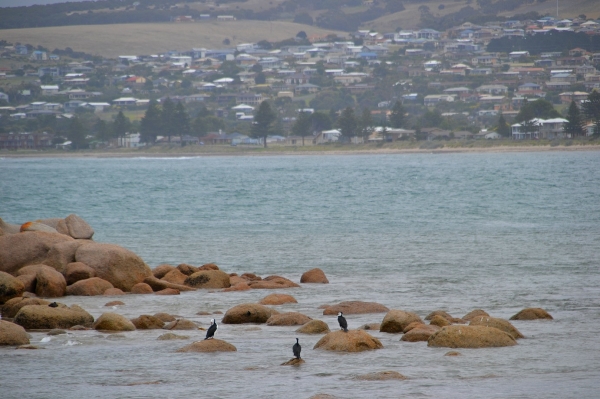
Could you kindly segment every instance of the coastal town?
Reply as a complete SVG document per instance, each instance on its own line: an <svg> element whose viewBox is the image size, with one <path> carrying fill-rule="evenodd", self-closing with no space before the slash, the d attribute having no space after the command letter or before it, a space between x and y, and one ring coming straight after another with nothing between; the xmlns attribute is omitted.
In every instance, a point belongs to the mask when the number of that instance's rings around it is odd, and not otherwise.
<svg viewBox="0 0 600 399"><path fill-rule="evenodd" d="M595 139L600 125L600 102L596 97L600 84L600 52L593 52L593 43L600 44L600 21L582 16L570 20L547 16L534 19L491 21L481 25L466 22L441 32L431 28L385 32L358 30L346 36L309 37L304 30L282 42L263 41L233 45L225 40L222 48L193 48L154 54L124 54L112 59L85 53L85 48L48 49L33 43L9 43L0 39L0 150L34 149L131 148L150 146L226 145L231 146L311 146L332 143L384 143L405 140L528 140ZM170 23L203 23L184 16ZM585 44L555 48L562 42ZM228 19L219 15L219 21L227 24Z"/></svg>

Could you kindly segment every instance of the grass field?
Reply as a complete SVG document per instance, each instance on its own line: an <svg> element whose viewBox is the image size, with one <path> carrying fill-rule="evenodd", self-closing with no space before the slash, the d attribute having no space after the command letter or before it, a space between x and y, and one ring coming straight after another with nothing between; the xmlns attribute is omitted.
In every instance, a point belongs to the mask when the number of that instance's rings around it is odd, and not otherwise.
<svg viewBox="0 0 600 399"><path fill-rule="evenodd" d="M224 48L223 40L227 38L231 41L231 47L237 44L263 40L276 41L294 37L300 31L305 31L309 37L323 37L331 33L346 37L346 33L288 22L276 21L271 22L248 20L226 22L176 23L130 24L72 26L20 29L0 30L0 38L13 43L17 42L43 46L51 50L69 47L76 51L83 51L90 54L113 58L120 55L154 54L170 50L188 50L192 48Z"/></svg>

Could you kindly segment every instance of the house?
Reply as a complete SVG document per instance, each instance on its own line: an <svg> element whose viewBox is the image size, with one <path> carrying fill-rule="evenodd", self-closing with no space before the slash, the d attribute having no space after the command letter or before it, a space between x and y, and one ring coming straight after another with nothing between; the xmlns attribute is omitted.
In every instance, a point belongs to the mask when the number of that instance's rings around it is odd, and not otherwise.
<svg viewBox="0 0 600 399"><path fill-rule="evenodd" d="M440 32L433 29L422 29L418 31L417 30L416 35L417 39L434 40L439 40L441 35Z"/></svg>
<svg viewBox="0 0 600 399"><path fill-rule="evenodd" d="M40 67L42 68L38 68L38 76L40 77L48 75L54 77L59 77L60 75L60 68L58 67Z"/></svg>
<svg viewBox="0 0 600 399"><path fill-rule="evenodd" d="M455 100L455 95L445 94L440 94L438 95L428 95L424 97L424 105L429 107L434 106L438 103L443 101L448 102L454 102Z"/></svg>
<svg viewBox="0 0 600 399"><path fill-rule="evenodd" d="M574 91L576 92L564 92L559 95L562 103L564 104L568 104L572 101L574 101L578 103L582 101L587 99L589 94L586 92Z"/></svg>
<svg viewBox="0 0 600 399"><path fill-rule="evenodd" d="M504 85L483 85L478 87L476 90L479 93L484 93L492 95L507 94L508 92L508 87Z"/></svg>
<svg viewBox="0 0 600 399"><path fill-rule="evenodd" d="M145 145L145 143L141 143L140 139L141 137L140 133L135 133L131 134L128 134L122 137L118 137L117 140L117 147L132 148L137 148L141 147Z"/></svg>
<svg viewBox="0 0 600 399"><path fill-rule="evenodd" d="M44 61L48 60L48 56L46 52L45 51L41 51L38 50L34 51L33 51L29 58L34 61Z"/></svg>
<svg viewBox="0 0 600 399"><path fill-rule="evenodd" d="M521 139L551 139L565 137L565 134L563 128L564 124L569 121L563 118L543 119L536 118L526 123L521 124L517 123L511 126L512 138L516 140Z"/></svg>
<svg viewBox="0 0 600 399"><path fill-rule="evenodd" d="M313 138L313 144L319 144L337 142L341 136L341 132L340 131L336 129L331 129L333 130L322 131L317 135Z"/></svg>
<svg viewBox="0 0 600 399"><path fill-rule="evenodd" d="M59 86L57 85L41 85L40 87L42 96L43 95L54 95L58 94L59 90Z"/></svg>
<svg viewBox="0 0 600 399"><path fill-rule="evenodd" d="M516 60L522 57L529 57L530 55L529 51L514 51L510 53L509 54L509 59L512 61Z"/></svg>
<svg viewBox="0 0 600 399"><path fill-rule="evenodd" d="M132 97L122 97L116 99L112 101L113 105L124 106L135 106L137 101L137 99Z"/></svg>

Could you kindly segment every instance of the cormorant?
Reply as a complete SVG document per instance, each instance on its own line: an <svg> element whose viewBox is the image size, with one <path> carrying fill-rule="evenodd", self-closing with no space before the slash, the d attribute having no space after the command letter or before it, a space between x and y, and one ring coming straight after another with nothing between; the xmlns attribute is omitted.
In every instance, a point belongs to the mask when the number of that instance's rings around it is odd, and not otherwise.
<svg viewBox="0 0 600 399"><path fill-rule="evenodd" d="M346 319L344 317L342 312L339 312L338 315L338 321L341 328L344 332L348 332L347 326L348 326Z"/></svg>
<svg viewBox="0 0 600 399"><path fill-rule="evenodd" d="M296 359L300 359L301 347L300 343L299 345L299 340L300 339L296 338L296 342L293 346L293 352L294 356Z"/></svg>
<svg viewBox="0 0 600 399"><path fill-rule="evenodd" d="M215 320L216 319L211 319L211 325L208 329L207 331L205 340L213 338L215 333L217 329L217 324Z"/></svg>
<svg viewBox="0 0 600 399"><path fill-rule="evenodd" d="M51 303L47 306L55 308L59 306L58 305L56 302L53 302Z"/></svg>

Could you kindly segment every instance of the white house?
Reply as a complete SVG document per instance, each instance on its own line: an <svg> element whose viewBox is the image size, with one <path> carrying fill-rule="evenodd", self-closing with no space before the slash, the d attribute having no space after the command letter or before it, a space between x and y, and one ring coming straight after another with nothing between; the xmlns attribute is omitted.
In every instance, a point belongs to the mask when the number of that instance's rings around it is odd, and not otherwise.
<svg viewBox="0 0 600 399"><path fill-rule="evenodd" d="M314 145L315 144L320 144L327 143L336 142L338 141L340 136L341 136L341 132L340 131L336 129L332 129L332 130L323 131L318 134L313 140Z"/></svg>
<svg viewBox="0 0 600 399"><path fill-rule="evenodd" d="M516 123L511 126L512 138L516 140L521 139L542 139L540 138L551 139L565 137L565 134L563 128L564 124L568 122L568 120L561 118L544 119L534 118L526 124L522 124ZM529 128L525 127L529 124Z"/></svg>

